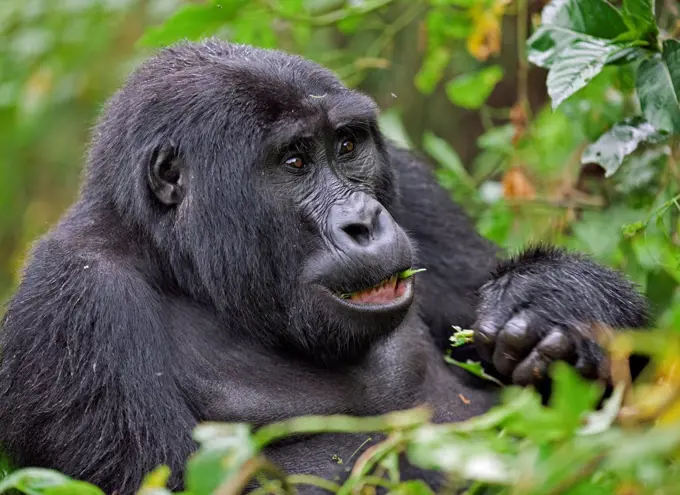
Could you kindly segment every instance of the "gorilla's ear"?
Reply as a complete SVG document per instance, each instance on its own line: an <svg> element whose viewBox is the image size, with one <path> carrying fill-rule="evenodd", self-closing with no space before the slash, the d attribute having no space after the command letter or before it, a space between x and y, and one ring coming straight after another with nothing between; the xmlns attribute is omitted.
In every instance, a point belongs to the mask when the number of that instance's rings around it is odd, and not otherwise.
<svg viewBox="0 0 680 495"><path fill-rule="evenodd" d="M156 147L150 157L147 170L147 175L150 188L153 193L160 202L168 206L177 205L182 201L185 191L186 172L183 161L179 155L176 145L172 142L167 142L157 147Z"/></svg>

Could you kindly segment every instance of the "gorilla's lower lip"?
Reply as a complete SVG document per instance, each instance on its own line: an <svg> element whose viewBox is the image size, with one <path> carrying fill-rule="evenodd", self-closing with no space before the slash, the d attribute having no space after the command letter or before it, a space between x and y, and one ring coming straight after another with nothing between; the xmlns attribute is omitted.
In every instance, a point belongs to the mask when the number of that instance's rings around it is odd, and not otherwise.
<svg viewBox="0 0 680 495"><path fill-rule="evenodd" d="M388 312L402 309L411 304L414 294L413 278L409 278L401 279L397 277L392 277L378 286L381 287L393 284L393 297L389 297L381 296L380 288L374 288L352 294L353 297L337 294L325 288L324 291L331 295L333 299L345 307L353 310L365 312Z"/></svg>

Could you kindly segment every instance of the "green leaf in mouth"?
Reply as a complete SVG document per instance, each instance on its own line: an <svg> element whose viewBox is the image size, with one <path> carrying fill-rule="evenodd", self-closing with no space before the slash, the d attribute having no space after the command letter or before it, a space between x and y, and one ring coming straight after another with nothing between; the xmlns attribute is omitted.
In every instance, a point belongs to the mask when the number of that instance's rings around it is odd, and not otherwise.
<svg viewBox="0 0 680 495"><path fill-rule="evenodd" d="M414 274L425 271L427 270L423 268L417 269L412 269L412 268L403 271L399 273L398 277L401 281L401 279L406 279L412 277Z"/></svg>

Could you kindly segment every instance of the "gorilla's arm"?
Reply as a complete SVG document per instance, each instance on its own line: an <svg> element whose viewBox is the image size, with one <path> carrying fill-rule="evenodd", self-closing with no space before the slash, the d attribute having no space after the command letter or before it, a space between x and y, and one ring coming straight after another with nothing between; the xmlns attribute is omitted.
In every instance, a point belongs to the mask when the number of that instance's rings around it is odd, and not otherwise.
<svg viewBox="0 0 680 495"><path fill-rule="evenodd" d="M84 255L81 250L66 249L62 243L47 240L40 243L19 288L2 322L0 382L4 385L0 393L0 444L18 465L55 468L96 484L109 493L133 493L144 475L161 463L169 464L175 475L181 475L186 456L195 448L190 433L196 422L178 390L170 371L166 330L163 326L156 298L143 279L120 259L105 259L105 254Z"/></svg>
<svg viewBox="0 0 680 495"><path fill-rule="evenodd" d="M428 270L418 280L418 289L422 295L419 302L423 316L439 346L447 347L452 325L476 329L475 342L480 356L494 365L496 371L520 385L542 381L551 362L561 359L573 363L585 376L605 378L606 372L602 351L594 341L593 324L601 324L614 328L632 328L644 326L648 321L646 302L623 276L582 256L547 247L530 248L510 260L499 260L495 247L478 235L462 210L436 181L426 166L405 152L391 148L392 163L399 173L400 207L397 219L417 242L420 264ZM467 347L456 352L471 351Z"/></svg>

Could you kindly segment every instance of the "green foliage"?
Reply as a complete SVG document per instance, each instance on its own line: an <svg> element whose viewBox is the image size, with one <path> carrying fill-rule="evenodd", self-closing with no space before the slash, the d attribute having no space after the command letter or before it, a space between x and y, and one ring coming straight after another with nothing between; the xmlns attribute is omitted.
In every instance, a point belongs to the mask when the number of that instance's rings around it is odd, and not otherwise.
<svg viewBox="0 0 680 495"><path fill-rule="evenodd" d="M470 109L478 109L485 103L496 85L500 82L503 77L503 68L497 65L492 65L476 72L459 76L451 80L446 87L446 91L449 98L454 104Z"/></svg>

